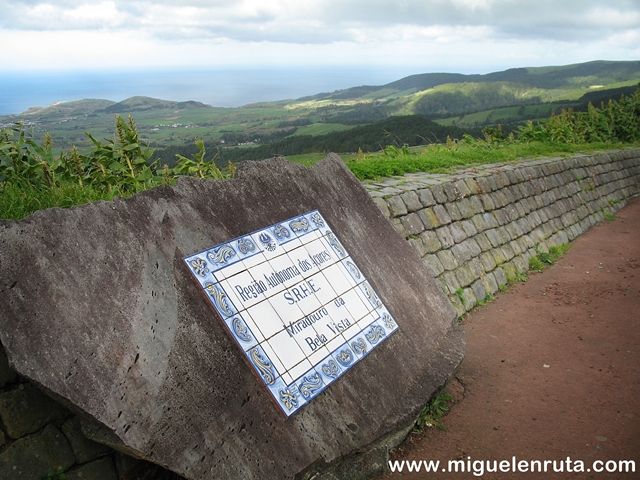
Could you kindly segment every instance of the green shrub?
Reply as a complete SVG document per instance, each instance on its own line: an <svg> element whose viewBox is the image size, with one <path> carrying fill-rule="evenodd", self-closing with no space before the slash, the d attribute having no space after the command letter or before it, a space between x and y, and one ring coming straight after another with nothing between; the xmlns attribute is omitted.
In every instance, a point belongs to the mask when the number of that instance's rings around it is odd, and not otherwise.
<svg viewBox="0 0 640 480"><path fill-rule="evenodd" d="M126 120L116 115L114 139L98 140L89 133L85 133L92 143L91 149L84 154L74 147L67 151L54 153L51 137L47 134L39 143L20 123L11 128L0 130L0 218L21 218L37 210L52 207L67 207L100 199L109 200L117 196L124 197L160 185L172 183L178 176L187 175L202 178L222 179L234 176L236 168L230 162L223 171L215 164L215 157L207 160L203 140L195 140L199 150L190 158L179 155L173 169L153 160L153 150L141 141L134 121L130 115Z"/></svg>

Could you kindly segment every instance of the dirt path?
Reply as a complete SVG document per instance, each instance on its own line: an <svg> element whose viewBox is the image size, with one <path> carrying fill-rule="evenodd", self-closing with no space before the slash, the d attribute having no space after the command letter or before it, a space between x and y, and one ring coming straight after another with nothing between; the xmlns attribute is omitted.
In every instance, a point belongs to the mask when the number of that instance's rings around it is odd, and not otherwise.
<svg viewBox="0 0 640 480"><path fill-rule="evenodd" d="M533 274L526 283L515 286L492 303L473 312L465 321L467 354L457 376L464 386L464 397L443 420L447 431L430 430L420 435L415 434L391 456L395 459L414 460L485 459L564 459L568 457L585 461L585 471L593 460L632 459L636 460L636 473L606 475L593 473L571 474L486 474L481 478L640 478L640 198L617 213L617 220L598 225L574 242L570 250L558 263L541 274ZM395 474L384 476L387 480L401 479L477 478L470 474L434 473Z"/></svg>

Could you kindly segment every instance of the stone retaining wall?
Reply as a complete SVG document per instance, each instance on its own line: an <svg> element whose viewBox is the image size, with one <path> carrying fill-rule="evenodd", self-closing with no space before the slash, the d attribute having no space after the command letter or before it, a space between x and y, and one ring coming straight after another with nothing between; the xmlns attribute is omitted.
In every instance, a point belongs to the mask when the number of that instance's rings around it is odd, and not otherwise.
<svg viewBox="0 0 640 480"><path fill-rule="evenodd" d="M622 207L629 198L640 193L640 149L629 149L593 155L579 155L565 159L551 158L498 165L485 165L447 174L413 173L364 184L366 188L386 217L390 219L396 230L412 244L439 281L441 286L460 315L497 292L499 288L528 271L530 258L555 246L569 242L606 217L606 212L614 212Z"/></svg>
<svg viewBox="0 0 640 480"><path fill-rule="evenodd" d="M631 197L640 193L640 148L565 159L549 159L476 167L448 175L417 173L364 184L375 202L396 228L416 249L437 278L459 314L463 314L509 281L528 270L529 259L538 252L572 240L605 217L605 212L617 211ZM133 459L87 439L81 431L78 417L45 395L33 385L16 376L7 364L4 353L0 347L0 478L38 479L42 478L100 480L123 479L180 478L157 467ZM64 475L53 475L62 470Z"/></svg>

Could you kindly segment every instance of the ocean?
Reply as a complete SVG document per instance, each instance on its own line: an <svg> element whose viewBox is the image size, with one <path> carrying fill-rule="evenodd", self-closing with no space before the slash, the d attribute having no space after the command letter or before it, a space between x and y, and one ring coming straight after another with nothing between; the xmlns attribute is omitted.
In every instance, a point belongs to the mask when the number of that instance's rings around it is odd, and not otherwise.
<svg viewBox="0 0 640 480"><path fill-rule="evenodd" d="M115 101L138 95L177 101L194 100L215 106L232 107L256 102L289 99L361 85L382 85L418 71L408 69L325 67L277 68L234 68L229 69L185 70L131 70L109 71L62 71L0 72L0 115L20 113L33 106L47 106L57 102L91 98L109 99Z"/></svg>

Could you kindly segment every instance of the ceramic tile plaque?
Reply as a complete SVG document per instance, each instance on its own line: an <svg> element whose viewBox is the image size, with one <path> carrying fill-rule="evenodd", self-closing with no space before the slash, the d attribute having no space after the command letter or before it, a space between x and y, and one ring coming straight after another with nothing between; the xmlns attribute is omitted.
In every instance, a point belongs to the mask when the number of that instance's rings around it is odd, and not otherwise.
<svg viewBox="0 0 640 480"><path fill-rule="evenodd" d="M399 328L391 315L319 211L312 211L231 240L199 253L186 257L185 261L235 340L284 413L290 415L305 405Z"/></svg>

